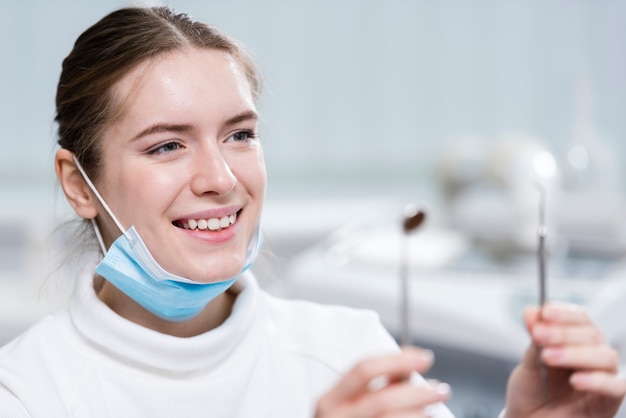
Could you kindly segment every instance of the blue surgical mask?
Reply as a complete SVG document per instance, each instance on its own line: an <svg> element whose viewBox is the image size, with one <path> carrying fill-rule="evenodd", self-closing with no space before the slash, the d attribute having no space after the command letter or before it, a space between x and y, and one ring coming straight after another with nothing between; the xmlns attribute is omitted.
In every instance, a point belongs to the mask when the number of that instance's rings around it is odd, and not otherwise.
<svg viewBox="0 0 626 418"><path fill-rule="evenodd" d="M95 220L91 219L99 243L105 256L96 267L95 271L132 299L152 313L168 321L181 322L197 316L210 301L227 290L255 261L262 242L262 236L259 226L247 249L244 266L236 276L216 282L202 283L170 273L161 267L150 253L134 226L125 231L122 226L86 174L76 158L73 159L88 185L122 233L113 243L107 251Z"/></svg>

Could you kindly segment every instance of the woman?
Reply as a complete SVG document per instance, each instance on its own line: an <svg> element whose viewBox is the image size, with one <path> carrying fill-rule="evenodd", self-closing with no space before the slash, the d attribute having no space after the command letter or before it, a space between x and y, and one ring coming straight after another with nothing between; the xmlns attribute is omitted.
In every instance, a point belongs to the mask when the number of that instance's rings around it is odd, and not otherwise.
<svg viewBox="0 0 626 418"><path fill-rule="evenodd" d="M164 8L128 8L111 13L82 34L64 63L56 97L60 148L55 157L55 169L66 198L77 214L91 224L104 256L96 265L86 262L68 310L52 315L0 350L0 417L319 417L355 417L452 416L443 404L450 392L444 383L425 382L419 375L432 365L432 352L415 348L399 349L373 313L274 298L260 290L247 269L254 262L261 240L259 227L266 180L262 149L258 138L255 102L261 82L249 58L234 41L212 28ZM618 358L580 308L552 304L544 310L541 322L537 310L527 310L526 322L534 342L510 379L506 417L609 417L615 413L626 391L626 384L616 376ZM542 346L541 359L548 367L548 397L541 397L537 347Z"/></svg>

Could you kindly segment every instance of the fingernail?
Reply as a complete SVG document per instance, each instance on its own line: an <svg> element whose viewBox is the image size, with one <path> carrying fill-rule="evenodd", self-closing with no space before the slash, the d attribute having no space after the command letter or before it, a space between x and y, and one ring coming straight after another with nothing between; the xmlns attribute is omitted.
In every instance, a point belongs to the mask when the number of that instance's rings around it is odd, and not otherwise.
<svg viewBox="0 0 626 418"><path fill-rule="evenodd" d="M544 348L541 354L544 359L551 362L558 362L561 358L563 355L563 350L559 348Z"/></svg>
<svg viewBox="0 0 626 418"><path fill-rule="evenodd" d="M555 314L553 309L548 306L545 306L545 307L541 309L540 314L542 320L549 320L554 319Z"/></svg>
<svg viewBox="0 0 626 418"><path fill-rule="evenodd" d="M438 383L435 387L435 389L436 393L442 396L446 396L447 398L451 392L451 387L446 383Z"/></svg>
<svg viewBox="0 0 626 418"><path fill-rule="evenodd" d="M422 352L423 359L430 363L432 363L434 360L434 353L432 350L428 349L423 349Z"/></svg>
<svg viewBox="0 0 626 418"><path fill-rule="evenodd" d="M539 325L536 325L533 331L533 336L537 339L544 341L549 339L551 334L551 332L547 327Z"/></svg>
<svg viewBox="0 0 626 418"><path fill-rule="evenodd" d="M591 378L592 377L587 374L576 373L571 375L569 381L572 386L579 388L584 388L589 386L591 382Z"/></svg>

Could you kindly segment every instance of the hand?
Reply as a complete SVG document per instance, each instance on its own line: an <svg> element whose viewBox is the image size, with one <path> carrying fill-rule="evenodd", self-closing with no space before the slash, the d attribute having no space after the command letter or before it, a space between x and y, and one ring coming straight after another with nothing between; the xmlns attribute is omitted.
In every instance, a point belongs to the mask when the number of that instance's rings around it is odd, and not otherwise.
<svg viewBox="0 0 626 418"><path fill-rule="evenodd" d="M506 418L538 417L565 418L588 417L596 418L613 417L617 411L626 391L626 382L618 376L619 359L617 353L608 345L603 334L582 308L574 305L551 303L545 305L542 313L536 308L528 308L524 313L524 320L531 336L532 342L523 359L510 376L507 391ZM547 367L547 395L543 397L539 361L543 362Z"/></svg>
<svg viewBox="0 0 626 418"><path fill-rule="evenodd" d="M417 383L409 377L417 372L425 373L433 363L433 352L405 346L400 353L368 359L359 363L350 371L328 392L318 401L315 418L343 418L356 417L360 418L379 417L398 418L407 416L416 417L427 417L425 410L429 405L446 400L449 394L449 388L446 384L438 383L429 384L425 382Z"/></svg>

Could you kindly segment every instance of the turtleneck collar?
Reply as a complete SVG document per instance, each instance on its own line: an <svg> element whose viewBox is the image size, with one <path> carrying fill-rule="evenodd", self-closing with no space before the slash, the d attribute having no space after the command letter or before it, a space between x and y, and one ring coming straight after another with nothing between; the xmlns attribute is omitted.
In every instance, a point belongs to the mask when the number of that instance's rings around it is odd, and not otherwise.
<svg viewBox="0 0 626 418"><path fill-rule="evenodd" d="M116 314L97 297L93 284L92 272L81 276L77 285L77 292L69 307L70 316L75 327L82 336L102 354L122 362L133 363L136 367L157 370L167 373L185 373L203 370L217 366L222 363L226 357L235 352L255 320L259 288L253 275L248 272L241 276L233 287L238 293L231 314L222 325L206 333L187 338L175 337L154 331L132 322Z"/></svg>

